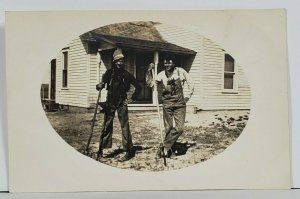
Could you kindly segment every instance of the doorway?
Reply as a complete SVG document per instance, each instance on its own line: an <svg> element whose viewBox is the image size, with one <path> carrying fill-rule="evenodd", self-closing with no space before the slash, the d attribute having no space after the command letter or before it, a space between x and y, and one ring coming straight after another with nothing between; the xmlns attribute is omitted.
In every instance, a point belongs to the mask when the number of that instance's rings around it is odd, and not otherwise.
<svg viewBox="0 0 300 199"><path fill-rule="evenodd" d="M51 76L50 89L51 87L50 92L50 99L55 101L56 95L56 59L53 59L51 62Z"/></svg>
<svg viewBox="0 0 300 199"><path fill-rule="evenodd" d="M135 62L135 75L138 82L141 87L141 92L136 102L138 104L152 104L152 88L148 87L146 84L146 75L149 64L154 61L154 54L150 52L138 52L136 53Z"/></svg>

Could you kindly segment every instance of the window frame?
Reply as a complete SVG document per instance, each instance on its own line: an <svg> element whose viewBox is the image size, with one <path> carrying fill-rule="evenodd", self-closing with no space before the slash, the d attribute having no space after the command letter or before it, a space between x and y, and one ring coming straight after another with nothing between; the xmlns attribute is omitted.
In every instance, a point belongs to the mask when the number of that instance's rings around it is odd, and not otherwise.
<svg viewBox="0 0 300 199"><path fill-rule="evenodd" d="M69 50L68 48L63 50L62 51L62 89L68 89L68 76L69 60Z"/></svg>
<svg viewBox="0 0 300 199"><path fill-rule="evenodd" d="M225 94L238 94L238 82L237 84L238 78L238 68L234 59L230 54L226 53L224 53L223 58L224 64L223 64L222 81L222 93ZM230 89L226 88L225 87L225 75L232 75L233 77L233 88ZM231 56L230 57L233 61L233 71L226 71L225 65L226 63L226 58L227 56Z"/></svg>

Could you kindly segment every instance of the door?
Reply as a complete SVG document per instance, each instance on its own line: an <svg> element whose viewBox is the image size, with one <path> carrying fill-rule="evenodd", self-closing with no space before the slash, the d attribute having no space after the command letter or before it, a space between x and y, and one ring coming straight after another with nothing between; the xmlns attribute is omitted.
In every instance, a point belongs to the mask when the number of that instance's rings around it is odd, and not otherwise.
<svg viewBox="0 0 300 199"><path fill-rule="evenodd" d="M53 59L51 62L51 76L50 89L51 87L50 92L50 98L51 100L55 100L56 94L55 95L56 91L56 59Z"/></svg>
<svg viewBox="0 0 300 199"><path fill-rule="evenodd" d="M142 89L141 88L141 92L138 98L136 103L145 104L151 104L152 102L152 88L146 86L146 74L148 67L151 62L153 62L154 56L154 54L150 52L140 52L136 53L135 72L136 78L140 85Z"/></svg>

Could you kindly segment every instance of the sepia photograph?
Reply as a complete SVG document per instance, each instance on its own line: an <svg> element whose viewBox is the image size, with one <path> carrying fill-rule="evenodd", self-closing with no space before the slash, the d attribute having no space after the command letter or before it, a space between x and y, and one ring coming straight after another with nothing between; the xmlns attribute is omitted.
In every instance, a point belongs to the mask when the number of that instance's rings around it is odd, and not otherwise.
<svg viewBox="0 0 300 199"><path fill-rule="evenodd" d="M158 11L145 10L133 11L67 11L7 12L6 17L6 59L9 165L9 188L11 192L67 192L112 191L189 190L228 189L287 189L291 188L289 128L286 34L286 18L284 10L270 10Z"/></svg>
<svg viewBox="0 0 300 199"><path fill-rule="evenodd" d="M229 54L224 48L213 41L193 31L159 22L147 21L130 21L103 26L80 35L58 50L57 56L50 60L41 86L41 104L52 126L62 139L79 152L104 164L123 169L154 172L179 169L204 162L223 152L229 146L238 139L247 124L250 115L251 99L251 88L243 69L233 55Z"/></svg>

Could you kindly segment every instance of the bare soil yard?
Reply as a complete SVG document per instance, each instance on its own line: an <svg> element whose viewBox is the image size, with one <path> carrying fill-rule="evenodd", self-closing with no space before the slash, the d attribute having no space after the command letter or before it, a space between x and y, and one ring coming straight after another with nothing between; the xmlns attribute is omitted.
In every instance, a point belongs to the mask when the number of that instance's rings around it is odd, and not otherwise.
<svg viewBox="0 0 300 199"><path fill-rule="evenodd" d="M121 142L121 132L119 123L116 116L114 121L113 148L104 150L104 157L101 162L108 165L119 168L143 171L158 171L179 169L203 162L222 152L237 139L242 132L249 118L249 110L233 110L231 111L202 111L195 114L187 114L186 121L186 126L183 134L174 147L176 157L171 159L167 158L167 166L163 166L163 159L156 159L155 156L160 140L160 134L157 116L157 112L129 112L129 118L135 152L135 157L128 161L120 163L119 159L123 154ZM86 146L89 135L90 135L93 113L85 113L75 112L71 111L46 112L48 118L53 127L56 131L66 142L77 150L82 153ZM93 137L90 146L90 157L95 159L99 143L99 137L103 121L103 114L98 114Z"/></svg>

